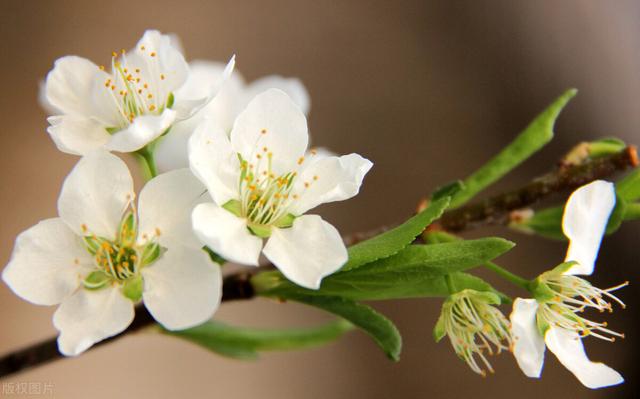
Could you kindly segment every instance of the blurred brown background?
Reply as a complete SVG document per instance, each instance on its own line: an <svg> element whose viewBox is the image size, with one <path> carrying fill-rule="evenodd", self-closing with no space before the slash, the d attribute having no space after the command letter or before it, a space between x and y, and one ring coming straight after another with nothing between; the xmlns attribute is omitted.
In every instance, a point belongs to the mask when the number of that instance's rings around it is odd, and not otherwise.
<svg viewBox="0 0 640 399"><path fill-rule="evenodd" d="M315 144L327 146L340 153L356 151L372 159L376 165L366 180L362 194L354 200L322 208L323 214L344 232L363 230L401 219L411 213L418 199L437 185L464 176L506 144L529 120L567 87L577 87L581 91L559 119L556 141L499 186L507 188L548 169L574 142L612 134L640 145L638 101L640 96L640 2L558 1L287 1L42 1L0 0L0 49L1 184L0 264L7 264L16 235L41 219L55 216L59 186L77 158L58 152L45 132L45 116L37 104L37 86L57 57L74 53L105 64L112 49L131 48L147 27L179 34L189 58L224 60L236 52L238 69L250 80L271 73L301 77L313 98L310 122ZM621 387L592 392L584 388L549 354L542 381L525 379L508 353L494 360L496 375L482 380L455 357L448 343L435 344L430 335L440 307L439 300L413 300L375 304L400 327L405 342L401 363L391 364L367 337L357 331L332 345L302 352L267 354L254 363L224 359L183 342L159 336L131 336L80 356L8 378L3 383L32 382L52 384L55 398L366 398L478 398L638 397L637 256L639 224L630 224L606 240L593 281L602 288L629 279L633 285L621 293L629 308L607 317L613 329L625 331L628 339L612 344L587 340L588 353L620 370L629 381ZM20 300L1 284L0 289L0 353L27 345L55 334L50 317L54 309L35 306ZM302 306L259 301L223 305L216 317L227 322L252 326L310 325L325 317ZM497 227L481 234L499 234L518 239L519 246L500 262L531 278L562 260L565 245L513 234Z"/></svg>

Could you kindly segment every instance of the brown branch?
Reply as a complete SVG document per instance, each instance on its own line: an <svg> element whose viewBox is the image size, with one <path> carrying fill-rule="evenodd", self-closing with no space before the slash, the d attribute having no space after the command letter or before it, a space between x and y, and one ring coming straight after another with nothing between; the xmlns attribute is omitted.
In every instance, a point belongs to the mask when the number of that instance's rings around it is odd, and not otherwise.
<svg viewBox="0 0 640 399"><path fill-rule="evenodd" d="M534 180L520 189L493 197L477 203L446 212L440 220L439 227L452 232L458 232L482 224L494 223L509 212L531 205L553 193L575 188L594 180L604 178L624 169L638 166L638 159L635 147L628 147L622 152L609 156L600 158L575 166L560 165L555 171ZM6 355L0 359L0 378L65 357L58 352L56 339L52 338L21 350ZM256 295L250 281L253 275L272 266L266 265L260 268L251 269L224 277L222 301L250 299ZM94 348L111 342L127 334L136 332L155 323L154 319L143 306L137 306L135 320L123 333L97 343ZM388 228L382 227L367 232L354 234L344 238L345 244L352 245L384 232Z"/></svg>
<svg viewBox="0 0 640 399"><path fill-rule="evenodd" d="M591 160L578 165L566 165L562 164L554 171L535 179L528 184L516 190L501 194L476 203L446 212L440 220L439 226L446 231L459 232L480 225L502 223L505 219L509 212L527 207L536 203L552 194L568 190L573 190L592 181L610 176L617 172L623 171L629 168L638 166L638 158L636 146L630 146L619 153Z"/></svg>

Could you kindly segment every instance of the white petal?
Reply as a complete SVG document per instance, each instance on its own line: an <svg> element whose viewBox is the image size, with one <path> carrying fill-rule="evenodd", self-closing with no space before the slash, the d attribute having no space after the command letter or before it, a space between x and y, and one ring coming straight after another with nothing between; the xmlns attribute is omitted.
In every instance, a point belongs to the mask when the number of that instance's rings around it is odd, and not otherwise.
<svg viewBox="0 0 640 399"><path fill-rule="evenodd" d="M249 232L245 220L237 217L226 210L217 206L213 203L205 203L195 207L192 216L192 221L195 232L199 239L211 249L227 260L243 264L257 266L261 248L262 248L262 240Z"/></svg>
<svg viewBox="0 0 640 399"><path fill-rule="evenodd" d="M273 228L272 234L264 248L263 253L289 280L303 287L314 289L319 289L322 278L336 271L346 263L348 257L346 248L338 231L330 224L317 215L305 215L295 219L292 227L283 229Z"/></svg>
<svg viewBox="0 0 640 399"><path fill-rule="evenodd" d="M576 332L571 331L555 327L551 327L545 334L545 341L550 351L554 353L560 362L577 377L580 382L588 388L595 389L619 384L625 381L623 377L616 371L602 363L590 361L585 353L581 338Z"/></svg>
<svg viewBox="0 0 640 399"><path fill-rule="evenodd" d="M106 111L103 102L106 97L103 95L95 96L100 93L105 94L104 83L110 76L89 60L75 56L68 56L57 59L52 70L48 73L45 84L46 99L52 106L66 114L88 117L97 117L107 124L113 121L114 105L109 102ZM97 87L102 87L102 91L97 91Z"/></svg>
<svg viewBox="0 0 640 399"><path fill-rule="evenodd" d="M80 159L80 160L65 180L58 201L58 211L60 216L77 235L88 235L92 234L110 239L114 238L123 213L130 201L134 198L133 183L132 178L126 165L120 158L103 150L97 150Z"/></svg>
<svg viewBox="0 0 640 399"><path fill-rule="evenodd" d="M198 115L184 121L178 122L173 125L168 133L160 139L155 147L154 156L158 170L162 173L173 170L189 167L188 150L188 141L198 123L202 119L198 118Z"/></svg>
<svg viewBox="0 0 640 399"><path fill-rule="evenodd" d="M139 41L136 46L126 57L126 63L130 70L140 69L140 75L143 81L149 82L167 96L184 84L187 78L189 71L188 65L179 49L173 46L171 36L162 34L156 30L147 30ZM159 79L160 74L164 75L164 79Z"/></svg>
<svg viewBox="0 0 640 399"><path fill-rule="evenodd" d="M51 104L47 98L46 87L46 80L40 80L38 87L38 103L43 109L47 115L56 115L63 114L64 112Z"/></svg>
<svg viewBox="0 0 640 399"><path fill-rule="evenodd" d="M292 214L299 215L323 203L345 200L357 195L365 175L372 167L372 162L355 153L339 157L330 156L311 163L301 171L295 182L293 192L300 197L293 202L289 209Z"/></svg>
<svg viewBox="0 0 640 399"><path fill-rule="evenodd" d="M143 301L146 307L156 320L169 330L176 330L188 328L201 324L210 318L217 309L221 301L222 289L222 282L220 266L212 262L204 251L200 249L191 249L178 246L169 248L157 261L142 270L144 281Z"/></svg>
<svg viewBox="0 0 640 399"><path fill-rule="evenodd" d="M278 175L292 171L296 168L298 159L304 155L308 142L308 135L306 118L298 106L291 100L287 94L277 89L270 89L255 97L237 118L230 136L233 148L250 162L255 162L257 153L265 147L273 154L272 164L274 173Z"/></svg>
<svg viewBox="0 0 640 399"><path fill-rule="evenodd" d="M223 87L228 78L232 75L235 64L235 54L227 64L220 76L215 82L202 82L202 89L197 91L194 90L190 87L185 88L183 92L178 92L175 98L173 109L177 111L179 119L186 119L191 117L199 111L215 98Z"/></svg>
<svg viewBox="0 0 640 399"><path fill-rule="evenodd" d="M527 299L517 298L513 304L513 310L510 316L512 327L512 333L514 341L513 353L519 366L525 375L532 378L539 378L543 367L545 347L544 341L538 330L536 320L536 312L538 308L538 302L534 299Z"/></svg>
<svg viewBox="0 0 640 399"><path fill-rule="evenodd" d="M599 180L581 187L572 193L566 204L562 223L564 233L570 241L565 261L578 261L566 274L592 274L600 245L609 217L615 206L616 201L614 184Z"/></svg>
<svg viewBox="0 0 640 399"><path fill-rule="evenodd" d="M149 181L141 190L138 203L139 229L139 238L144 240L143 236L152 237L160 233L159 243L166 247L171 243L178 243L200 249L202 246L193 231L191 221L191 214L195 206L204 199L208 199L208 195L203 197L206 191L204 185L193 175L189 169L179 169L158 176Z"/></svg>
<svg viewBox="0 0 640 399"><path fill-rule="evenodd" d="M237 154L233 150L225 132L213 120L205 119L198 127L189 141L189 155L191 170L206 186L215 203L221 206L230 200L239 198L239 191L238 187L240 172L240 164Z"/></svg>
<svg viewBox="0 0 640 399"><path fill-rule="evenodd" d="M296 78L287 78L276 75L269 75L254 81L246 87L245 95L247 99L247 102L257 95L271 88L279 89L286 93L298 106L305 115L309 114L310 104L310 98L309 94L301 80Z"/></svg>
<svg viewBox="0 0 640 399"><path fill-rule="evenodd" d="M2 277L5 282L17 295L26 300L39 305L53 305L61 302L79 286L83 277L92 265L93 261L88 252L83 246L81 239L59 218L44 220L20 234L17 238L11 260L2 273Z"/></svg>
<svg viewBox="0 0 640 399"><path fill-rule="evenodd" d="M98 148L102 147L110 140L110 136L103 126L94 120L80 116L70 115L64 115L62 116L53 116L46 119L50 124L47 130L59 150L69 154L80 155L84 155Z"/></svg>
<svg viewBox="0 0 640 399"><path fill-rule="evenodd" d="M144 115L136 117L131 124L118 132L114 133L106 147L110 150L122 152L131 152L139 150L160 136L173 124L176 119L176 111L169 109L165 109L161 115Z"/></svg>
<svg viewBox="0 0 640 399"><path fill-rule="evenodd" d="M102 289L91 291L81 288L63 302L54 314L53 321L55 328L59 330L58 347L61 353L68 356L76 356L101 340L115 335L126 329L134 318L134 306L132 302L123 296L118 285Z"/></svg>

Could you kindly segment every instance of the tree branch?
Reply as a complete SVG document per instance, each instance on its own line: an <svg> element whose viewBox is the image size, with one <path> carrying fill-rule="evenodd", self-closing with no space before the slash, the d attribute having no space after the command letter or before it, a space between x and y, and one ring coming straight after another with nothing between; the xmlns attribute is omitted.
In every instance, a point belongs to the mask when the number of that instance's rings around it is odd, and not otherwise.
<svg viewBox="0 0 640 399"><path fill-rule="evenodd" d="M595 180L607 177L615 173L638 165L637 151L635 147L629 147L619 153L589 161L575 166L561 165L554 171L536 179L519 189L492 197L477 203L468 205L445 213L438 224L438 228L453 232L459 232L478 225L495 223L511 211L529 206L554 193L575 188ZM65 357L58 352L56 338L50 339L6 355L0 359L0 378ZM224 278L222 301L250 299L256 295L250 281L253 275L272 266L266 265L260 268L255 268L229 275ZM137 306L134 321L123 333L97 343L93 348L109 343L127 334L136 332L156 322L143 306ZM379 234L388 228L382 227L367 232L354 234L344 238L345 244L352 245Z"/></svg>

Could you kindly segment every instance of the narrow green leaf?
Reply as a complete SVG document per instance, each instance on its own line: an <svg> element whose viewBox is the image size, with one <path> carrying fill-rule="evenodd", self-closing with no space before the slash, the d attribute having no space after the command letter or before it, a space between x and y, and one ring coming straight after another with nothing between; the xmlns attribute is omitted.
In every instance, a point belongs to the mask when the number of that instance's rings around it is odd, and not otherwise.
<svg viewBox="0 0 640 399"><path fill-rule="evenodd" d="M313 296L300 294L292 294L287 297L287 299L313 306L337 315L349 321L371 336L378 345L392 361L398 361L400 355L402 344L402 340L399 331L390 320L367 305L357 303L344 298L336 297Z"/></svg>
<svg viewBox="0 0 640 399"><path fill-rule="evenodd" d="M442 198L447 197L452 197L456 195L465 189L465 184L461 181L454 181L443 186L439 187L435 190L431 196L431 201L435 201Z"/></svg>
<svg viewBox="0 0 640 399"><path fill-rule="evenodd" d="M352 246L348 249L349 257L348 261L341 270L345 271L357 268L363 265L395 254L413 242L416 237L421 234L424 229L435 220L440 217L449 204L450 198L446 197L432 202L425 210L414 216L401 225L370 239Z"/></svg>
<svg viewBox="0 0 640 399"><path fill-rule="evenodd" d="M631 204L627 204L625 211L624 217L624 221L628 221L640 219L640 203L635 203Z"/></svg>
<svg viewBox="0 0 640 399"><path fill-rule="evenodd" d="M464 180L465 189L457 194L451 201L451 207L457 207L465 203L487 187L501 178L510 171L519 165L544 146L552 139L554 134L553 129L556 120L562 110L578 91L574 89L570 89L565 92L529 124L523 132L503 150L474 173Z"/></svg>
<svg viewBox="0 0 640 399"><path fill-rule="evenodd" d="M211 321L190 329L179 331L162 330L163 333L184 339L199 345L224 356L240 359L254 359L258 357L258 353L262 351L289 350L307 348L324 344L332 341L340 337L345 333L353 329L353 325L345 320L338 320L317 327L289 329L259 329L231 326L215 321Z"/></svg>

